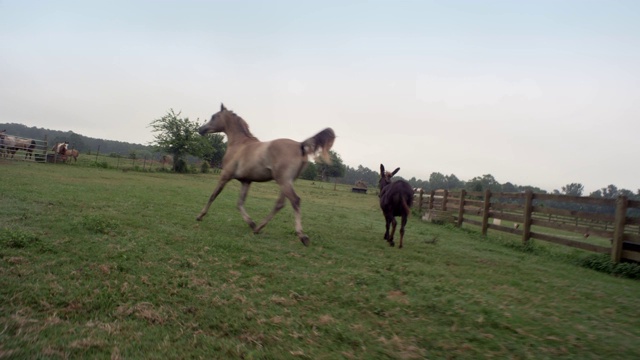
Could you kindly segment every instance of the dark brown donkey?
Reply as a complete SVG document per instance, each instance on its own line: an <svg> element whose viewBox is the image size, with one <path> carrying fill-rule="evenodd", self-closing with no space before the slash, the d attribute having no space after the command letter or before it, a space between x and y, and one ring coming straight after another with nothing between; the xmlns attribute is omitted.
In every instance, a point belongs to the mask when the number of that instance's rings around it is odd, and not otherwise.
<svg viewBox="0 0 640 360"><path fill-rule="evenodd" d="M237 206L243 218L255 233L259 233L274 216L280 210L284 207L285 198L291 202L294 211L295 223L295 230L300 240L306 247L309 243L309 237L303 233L301 221L300 200L293 187L293 182L304 169L308 161L308 155L317 153L321 149L321 156L326 163L330 163L329 151L335 139L334 131L330 128L326 128L314 136L302 142L298 142L290 139L279 139L266 142L262 142L252 135L246 122L233 112L221 105L220 111L212 116L210 120L199 128L199 134L223 132L227 135L227 149L223 159L222 170L220 179L208 202L197 217L198 222L207 214L208 209L227 183L234 178L240 181L242 185ZM280 188L280 194L273 209L266 217L258 227L244 209L244 204L251 182L266 182L274 179Z"/></svg>
<svg viewBox="0 0 640 360"><path fill-rule="evenodd" d="M393 247L395 244L393 240L397 223L395 216L401 216L400 241L399 248L403 248L403 240L407 219L411 212L410 208L413 202L413 189L408 182L402 180L392 181L391 179L401 168L397 168L392 172L386 172L384 167L381 163L380 168L380 178L379 183L380 195L380 206L386 221L386 229L384 239L388 241L389 245ZM391 234L389 231L390 223L392 226Z"/></svg>

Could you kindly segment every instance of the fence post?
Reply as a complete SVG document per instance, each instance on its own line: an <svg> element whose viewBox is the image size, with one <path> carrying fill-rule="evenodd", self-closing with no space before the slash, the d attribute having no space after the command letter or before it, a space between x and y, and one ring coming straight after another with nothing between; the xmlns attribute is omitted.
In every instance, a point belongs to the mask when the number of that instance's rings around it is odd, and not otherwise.
<svg viewBox="0 0 640 360"><path fill-rule="evenodd" d="M442 206L442 210L445 211L447 210L447 204L448 194L448 190L445 189L443 192L443 199Z"/></svg>
<svg viewBox="0 0 640 360"><path fill-rule="evenodd" d="M430 192L430 196L428 205L428 209L429 211L433 209L434 205L435 190L433 190Z"/></svg>
<svg viewBox="0 0 640 360"><path fill-rule="evenodd" d="M533 193L530 189L525 191L524 215L523 224L523 234L522 238L523 244L527 244L530 238L532 219L532 213Z"/></svg>
<svg viewBox="0 0 640 360"><path fill-rule="evenodd" d="M626 220L626 214L628 205L628 201L626 197L621 195L617 197L616 204L615 216L614 225L614 231L611 252L611 261L614 263L619 263L622 256L622 253L624 237L624 231Z"/></svg>
<svg viewBox="0 0 640 360"><path fill-rule="evenodd" d="M459 208L457 222L456 227L461 227L463 222L464 208L466 192L467 191L463 189L460 191Z"/></svg>
<svg viewBox="0 0 640 360"><path fill-rule="evenodd" d="M424 192L422 188L420 188L419 193L419 204L418 209L419 207L419 213L422 213L423 201L423 194Z"/></svg>
<svg viewBox="0 0 640 360"><path fill-rule="evenodd" d="M482 229L482 235L485 236L487 235L489 215L490 215L490 206L491 192L488 188L485 192L483 208Z"/></svg>

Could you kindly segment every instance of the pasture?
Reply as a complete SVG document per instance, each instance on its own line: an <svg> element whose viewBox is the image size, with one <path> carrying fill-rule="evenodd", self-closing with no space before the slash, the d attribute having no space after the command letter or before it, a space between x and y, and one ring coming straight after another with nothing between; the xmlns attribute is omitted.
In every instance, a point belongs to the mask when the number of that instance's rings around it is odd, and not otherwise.
<svg viewBox="0 0 640 360"><path fill-rule="evenodd" d="M425 223L414 215L407 224L403 250L389 247L383 239L384 221L376 194L353 194L348 186L298 180L295 186L301 200L303 225L311 246L303 247L293 229L293 213L289 203L258 236L253 234L235 207L240 185L232 181L219 196L202 223L194 220L214 188L218 175L137 172L91 167L0 161L0 358L119 358L370 359L511 358L624 359L640 357L640 283L582 268L567 259L581 255L578 249L555 257L550 250L534 251L490 234L486 239L477 232ZM258 221L270 211L278 194L275 183L255 183L244 206Z"/></svg>

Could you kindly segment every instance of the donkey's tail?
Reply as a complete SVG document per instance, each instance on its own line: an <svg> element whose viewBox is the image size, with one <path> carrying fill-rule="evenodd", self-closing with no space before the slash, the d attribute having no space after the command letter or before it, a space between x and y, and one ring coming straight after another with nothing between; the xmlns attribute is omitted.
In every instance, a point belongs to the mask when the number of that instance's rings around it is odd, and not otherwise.
<svg viewBox="0 0 640 360"><path fill-rule="evenodd" d="M321 157L326 164L331 164L329 152L333 144L335 139L335 135L334 131L330 128L326 128L318 133L312 137L307 139L301 143L301 150L303 155L315 154L321 148Z"/></svg>
<svg viewBox="0 0 640 360"><path fill-rule="evenodd" d="M406 214L407 214L407 217L410 217L411 213L410 205L407 202L407 201L403 195L402 198L402 205Z"/></svg>

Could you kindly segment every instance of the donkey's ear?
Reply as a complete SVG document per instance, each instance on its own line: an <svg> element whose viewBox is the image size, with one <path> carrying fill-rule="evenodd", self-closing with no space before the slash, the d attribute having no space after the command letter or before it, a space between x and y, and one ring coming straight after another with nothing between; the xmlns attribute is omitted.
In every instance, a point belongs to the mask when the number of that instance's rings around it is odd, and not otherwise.
<svg viewBox="0 0 640 360"><path fill-rule="evenodd" d="M383 164L380 164L380 171L381 177L384 177L385 175L385 169Z"/></svg>
<svg viewBox="0 0 640 360"><path fill-rule="evenodd" d="M223 111L226 110L226 109L223 103L221 103L221 110L219 111Z"/></svg>
<svg viewBox="0 0 640 360"><path fill-rule="evenodd" d="M399 167L395 169L391 174L391 176L395 175L400 169Z"/></svg>

